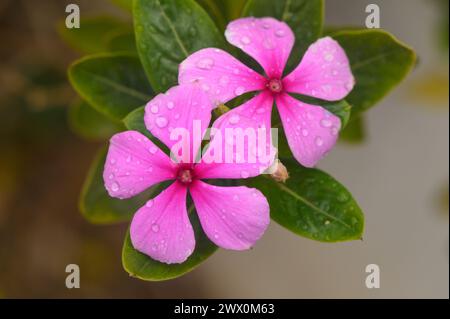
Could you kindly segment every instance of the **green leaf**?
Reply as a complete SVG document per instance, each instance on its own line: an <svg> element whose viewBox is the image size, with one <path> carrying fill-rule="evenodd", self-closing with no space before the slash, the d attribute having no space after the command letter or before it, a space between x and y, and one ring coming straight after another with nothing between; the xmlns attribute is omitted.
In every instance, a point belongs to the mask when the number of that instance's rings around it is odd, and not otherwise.
<svg viewBox="0 0 450 319"><path fill-rule="evenodd" d="M60 35L66 43L67 42L71 47L83 53L88 53L90 54L108 51L106 40L109 34L119 31L130 27L127 24L115 18L106 16L99 17L85 18L80 19L80 28L75 28L71 29L67 28L64 21L59 24L58 29Z"/></svg>
<svg viewBox="0 0 450 319"><path fill-rule="evenodd" d="M111 0L111 2L123 9L130 12L132 11L132 0Z"/></svg>
<svg viewBox="0 0 450 319"><path fill-rule="evenodd" d="M324 242L334 242L361 239L364 225L364 219L362 211L347 189L329 175L317 169L310 169L302 167L294 159L282 163L287 167L290 177L285 184L276 182L264 175L249 181L250 186L260 189L268 199L270 206L272 219L289 230L301 236Z"/></svg>
<svg viewBox="0 0 450 319"><path fill-rule="evenodd" d="M385 31L373 30L343 31L334 33L333 38L337 40L344 49L350 60L351 68L356 80L356 85L346 99L353 106L352 115L356 115L366 110L374 105L390 92L395 86L401 82L414 66L416 58L414 51Z"/></svg>
<svg viewBox="0 0 450 319"><path fill-rule="evenodd" d="M107 139L124 128L123 124L119 122L115 122L105 117L105 116L98 112L87 103L81 100L71 105L68 114L69 124L73 131L85 138L91 140L103 140Z"/></svg>
<svg viewBox="0 0 450 319"><path fill-rule="evenodd" d="M69 67L69 78L73 86L80 96L96 109L96 110L112 119L120 120L130 112L146 103L151 99L152 91L138 58L132 54L122 53L109 53L100 55L89 56L75 62Z"/></svg>
<svg viewBox="0 0 450 319"><path fill-rule="evenodd" d="M127 52L135 54L137 54L137 51L135 37L133 32L132 32L124 31L126 32L121 32L111 35L107 42L107 46L109 51L118 52Z"/></svg>
<svg viewBox="0 0 450 319"><path fill-rule="evenodd" d="M340 133L340 140L341 140L348 143L355 144L361 143L365 140L366 136L365 123L365 118L361 115L357 117L352 119L348 124L346 128Z"/></svg>
<svg viewBox="0 0 450 319"><path fill-rule="evenodd" d="M194 211L190 213L190 219L194 230L196 245L194 252L183 264L165 264L152 259L146 255L139 252L133 248L128 231L126 236L122 252L122 261L124 269L133 277L149 281L159 281L171 279L178 277L192 270L209 257L217 250L217 247L207 238L202 229L194 208Z"/></svg>
<svg viewBox="0 0 450 319"><path fill-rule="evenodd" d="M290 26L295 35L296 41L285 72L286 74L299 64L301 58L308 47L312 43L320 36L322 30L324 6L322 0L249 0L243 12L244 16L264 17L269 16L285 22Z"/></svg>
<svg viewBox="0 0 450 319"><path fill-rule="evenodd" d="M106 148L102 148L98 153L91 166L81 192L79 203L80 210L85 218L92 223L99 224L108 224L122 222L130 220L133 215L139 208L143 206L148 199L154 196L154 194L162 189L162 184L149 189L149 190L131 199L123 200L116 199L109 196L104 186L103 175L104 164L106 159Z"/></svg>
<svg viewBox="0 0 450 319"><path fill-rule="evenodd" d="M206 47L222 47L224 40L214 23L205 11L194 0L134 0L133 11L138 52L149 80L156 92L163 92L177 83L178 69L179 64L193 52Z"/></svg>
<svg viewBox="0 0 450 319"><path fill-rule="evenodd" d="M226 9L223 2L222 1L214 0L196 0L204 9L210 16L212 19L216 24L220 31L224 31L227 24L226 13L227 15Z"/></svg>

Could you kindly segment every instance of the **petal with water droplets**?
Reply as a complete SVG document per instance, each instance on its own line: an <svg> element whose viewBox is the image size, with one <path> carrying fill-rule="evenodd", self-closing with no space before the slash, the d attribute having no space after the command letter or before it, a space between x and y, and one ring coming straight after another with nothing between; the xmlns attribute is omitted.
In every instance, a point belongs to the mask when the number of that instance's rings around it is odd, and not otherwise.
<svg viewBox="0 0 450 319"><path fill-rule="evenodd" d="M312 167L332 149L336 142L341 125L340 119L328 111L321 107L303 103L293 98L287 94L283 94L277 97L276 102L287 140L294 157L305 167Z"/></svg>
<svg viewBox="0 0 450 319"><path fill-rule="evenodd" d="M221 248L236 250L243 250L251 248L262 236L269 225L270 219L268 202L262 193L256 189L242 186L240 187L221 187L210 185L197 179L193 184L190 190L202 227L209 239Z"/></svg>
<svg viewBox="0 0 450 319"><path fill-rule="evenodd" d="M146 106L144 120L148 130L174 152L175 158L183 162L192 162L200 146L201 140L210 122L212 105L208 96L197 84L187 84L173 87L164 94L160 94L150 101ZM175 145L180 147L172 149Z"/></svg>
<svg viewBox="0 0 450 319"><path fill-rule="evenodd" d="M135 131L126 131L115 135L111 138L108 152L105 163L103 175L105 186L110 196L123 199L132 197L157 183L175 178L176 170L173 163L166 154L165 154L144 135Z"/></svg>
<svg viewBox="0 0 450 319"><path fill-rule="evenodd" d="M273 98L271 94L267 92L263 92L258 95L244 104L231 110L220 117L214 122L211 132L213 136L209 145L204 152L201 163L196 166L196 173L199 178L237 178L237 179L253 177L258 175L271 166L277 151L272 147L271 136L271 113L273 102Z"/></svg>
<svg viewBox="0 0 450 319"><path fill-rule="evenodd" d="M175 182L151 201L151 205L145 205L137 211L132 221L130 228L130 236L134 248L143 253L158 261L170 264L175 263L182 263L191 255L195 247L195 239L193 229L190 223L186 208L186 201L187 189L179 183Z"/></svg>
<svg viewBox="0 0 450 319"><path fill-rule="evenodd" d="M179 79L179 84L194 83L198 83L211 97L214 106L225 103L234 98L247 92L264 90L265 80L261 75L247 67L238 60L226 52L219 49L207 48L195 52L180 64Z"/></svg>
<svg viewBox="0 0 450 319"><path fill-rule="evenodd" d="M229 43L238 47L255 59L264 69L269 78L281 78L287 61L290 55L295 39L294 35L289 26L285 23L269 17L263 18L251 18L243 18L232 21L227 27L225 34Z"/></svg>
<svg viewBox="0 0 450 319"><path fill-rule="evenodd" d="M338 42L329 37L325 37L318 40L309 47L302 60L295 70L282 81L287 92L297 93L311 96L326 100L333 101L343 99L353 89L354 83L354 78L351 71L348 59L344 51Z"/></svg>

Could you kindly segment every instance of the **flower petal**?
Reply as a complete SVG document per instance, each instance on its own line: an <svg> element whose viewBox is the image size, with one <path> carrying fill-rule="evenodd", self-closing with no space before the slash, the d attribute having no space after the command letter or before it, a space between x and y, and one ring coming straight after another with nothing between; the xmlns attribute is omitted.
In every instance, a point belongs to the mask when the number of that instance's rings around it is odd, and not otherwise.
<svg viewBox="0 0 450 319"><path fill-rule="evenodd" d="M341 124L340 119L322 107L303 103L293 98L287 94L282 94L277 97L276 102L287 140L294 156L304 167L312 167L333 148L337 140Z"/></svg>
<svg viewBox="0 0 450 319"><path fill-rule="evenodd" d="M130 228L130 236L134 248L143 253L158 261L170 264L173 263L182 263L191 255L195 247L195 239L193 229L189 220L186 208L186 201L187 189L182 184L175 182L155 198L148 201L147 204L138 210L133 219Z"/></svg>
<svg viewBox="0 0 450 319"><path fill-rule="evenodd" d="M176 175L175 166L166 154L165 154L146 137L141 133L134 131L128 131L116 134L111 138L108 153L106 159L103 175L105 186L110 196L123 199L132 197L153 185L162 181L174 179Z"/></svg>
<svg viewBox="0 0 450 319"><path fill-rule="evenodd" d="M263 92L244 104L231 110L220 117L214 123L210 134L214 134L208 147L204 153L201 162L195 167L197 178L247 178L259 175L273 163L277 151L272 147L271 134L271 113L273 102L273 96L268 92Z"/></svg>
<svg viewBox="0 0 450 319"><path fill-rule="evenodd" d="M270 221L268 202L264 196L259 190L242 186L240 187L221 187L210 185L197 179L191 186L190 191L201 223L202 227L209 239L219 246L226 249L241 250L247 249L253 246L257 240L261 238L268 226Z"/></svg>
<svg viewBox="0 0 450 319"><path fill-rule="evenodd" d="M235 97L251 91L264 90L266 80L261 75L244 65L238 60L226 52L219 49L207 48L194 53L181 63L179 75L179 83L183 84L196 82L199 83L200 87L210 95L215 106L227 102Z"/></svg>
<svg viewBox="0 0 450 319"><path fill-rule="evenodd" d="M187 84L173 87L164 94L160 94L153 99L146 105L144 119L147 129L173 151L177 159L183 162L192 162L200 146L201 140L210 123L212 105L208 96L198 85L191 84ZM178 151L182 151L181 155ZM176 146L177 150L173 147Z"/></svg>
<svg viewBox="0 0 450 319"><path fill-rule="evenodd" d="M295 70L291 73L283 80L283 84L287 92L297 93L316 97L322 99L332 101L339 100L345 97L353 88L355 82L350 68L348 59L343 49L336 41L329 37L325 37L318 40L309 47L302 60Z"/></svg>
<svg viewBox="0 0 450 319"><path fill-rule="evenodd" d="M281 78L287 61L290 55L295 40L295 36L289 26L285 23L272 18L251 18L243 18L232 21L227 27L225 35L229 43L238 47L255 59L264 69L269 78Z"/></svg>

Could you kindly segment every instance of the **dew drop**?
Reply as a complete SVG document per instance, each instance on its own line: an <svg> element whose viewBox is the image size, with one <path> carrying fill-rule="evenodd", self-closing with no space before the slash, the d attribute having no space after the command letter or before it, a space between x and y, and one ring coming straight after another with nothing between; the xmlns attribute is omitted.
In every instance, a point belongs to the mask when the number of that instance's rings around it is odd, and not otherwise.
<svg viewBox="0 0 450 319"><path fill-rule="evenodd" d="M331 129L331 133L334 137L335 136L338 134L339 130L337 127L332 127Z"/></svg>
<svg viewBox="0 0 450 319"><path fill-rule="evenodd" d="M169 109L173 109L175 105L172 101L171 101L167 103L167 108Z"/></svg>
<svg viewBox="0 0 450 319"><path fill-rule="evenodd" d="M115 165L116 164L116 160L115 159L111 159L110 162L111 165Z"/></svg>
<svg viewBox="0 0 450 319"><path fill-rule="evenodd" d="M156 124L159 128L163 128L167 126L168 124L168 119L162 116L156 119Z"/></svg>
<svg viewBox="0 0 450 319"><path fill-rule="evenodd" d="M157 148L154 146L153 146L149 148L149 152L152 154L155 154L157 152Z"/></svg>
<svg viewBox="0 0 450 319"><path fill-rule="evenodd" d="M152 105L150 109L150 111L154 114L158 113L159 109L157 105Z"/></svg>
<svg viewBox="0 0 450 319"><path fill-rule="evenodd" d="M316 137L315 142L315 144L319 147L323 145L323 143L324 143L322 138L320 137Z"/></svg>
<svg viewBox="0 0 450 319"><path fill-rule="evenodd" d="M115 178L113 177L115 177L113 173L112 172L109 176L110 181L111 180Z"/></svg>
<svg viewBox="0 0 450 319"><path fill-rule="evenodd" d="M309 134L308 130L304 129L302 131L302 135L305 137L309 135Z"/></svg>
<svg viewBox="0 0 450 319"><path fill-rule="evenodd" d="M214 65L214 60L210 58L203 58L197 62L197 66L199 69L206 70L210 70Z"/></svg>
<svg viewBox="0 0 450 319"><path fill-rule="evenodd" d="M159 225L155 223L154 222L151 226L151 230L156 233L159 231Z"/></svg>
<svg viewBox="0 0 450 319"><path fill-rule="evenodd" d="M276 31L275 34L276 36L282 38L280 37L284 37L286 33L285 34L285 30L281 29L280 29Z"/></svg>
<svg viewBox="0 0 450 319"><path fill-rule="evenodd" d="M238 96L241 95L245 92L245 88L241 86L240 85L237 89L236 87L235 94L236 95Z"/></svg>
<svg viewBox="0 0 450 319"><path fill-rule="evenodd" d="M320 122L323 127L327 128L332 126L332 124L331 120L327 119L322 119L321 122Z"/></svg>
<svg viewBox="0 0 450 319"><path fill-rule="evenodd" d="M326 53L324 56L324 60L328 62L331 62L334 58L334 56L330 53Z"/></svg>
<svg viewBox="0 0 450 319"><path fill-rule="evenodd" d="M234 125L238 123L239 123L240 119L239 115L235 114L237 115L232 115L229 120L229 123Z"/></svg>
<svg viewBox="0 0 450 319"><path fill-rule="evenodd" d="M113 184L112 182L111 189L114 193L115 192L119 191L120 187L118 183L116 182L114 182Z"/></svg>
<svg viewBox="0 0 450 319"><path fill-rule="evenodd" d="M249 37L245 36L241 38L241 43L245 45L247 45L251 43L251 39Z"/></svg>
<svg viewBox="0 0 450 319"><path fill-rule="evenodd" d="M265 109L261 107L262 108L258 108L256 111L257 114L261 114L265 113Z"/></svg>
<svg viewBox="0 0 450 319"><path fill-rule="evenodd" d="M246 171L242 171L241 173L241 177L245 179L249 177L249 173Z"/></svg>
<svg viewBox="0 0 450 319"><path fill-rule="evenodd" d="M146 206L147 208L151 208L153 206L154 202L152 199L150 201L149 199L146 203Z"/></svg>
<svg viewBox="0 0 450 319"><path fill-rule="evenodd" d="M229 83L229 79L228 76L222 76L219 81L221 85L225 86L226 85Z"/></svg>

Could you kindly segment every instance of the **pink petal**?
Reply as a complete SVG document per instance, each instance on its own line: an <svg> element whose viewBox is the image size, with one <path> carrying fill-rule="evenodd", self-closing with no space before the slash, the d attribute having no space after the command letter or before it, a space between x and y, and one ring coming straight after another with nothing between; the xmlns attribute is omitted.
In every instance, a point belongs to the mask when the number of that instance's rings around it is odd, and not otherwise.
<svg viewBox="0 0 450 319"><path fill-rule="evenodd" d="M256 189L245 187L220 187L207 184L197 179L191 186L190 191L201 223L202 227L209 239L219 246L226 249L241 250L247 249L253 246L257 240L261 238L268 226L270 221L268 202L262 193Z"/></svg>
<svg viewBox="0 0 450 319"><path fill-rule="evenodd" d="M259 175L273 163L277 151L272 147L271 138L271 113L273 102L273 98L271 94L267 92L263 92L258 95L244 104L226 113L216 120L213 126L212 133L217 130L211 140L209 146L204 153L201 162L196 166L195 171L198 178L247 178Z"/></svg>
<svg viewBox="0 0 450 319"><path fill-rule="evenodd" d="M174 179L176 175L176 168L170 159L144 135L135 131L126 131L115 135L111 138L110 145L105 163L103 175L105 186L110 196L123 199L131 197L143 191L153 185L162 181Z"/></svg>
<svg viewBox="0 0 450 319"><path fill-rule="evenodd" d="M164 94L160 94L148 103L145 108L145 115L144 120L148 130L174 152L177 159L183 162L192 162L199 149L202 138L210 123L212 105L208 96L198 85L191 84L187 84L173 87ZM175 150L174 146L178 149Z"/></svg>
<svg viewBox="0 0 450 319"><path fill-rule="evenodd" d="M309 47L302 60L295 70L286 77L283 82L286 91L296 93L312 96L322 99L332 101L339 100L345 97L353 88L355 82L350 68L348 59L343 49L336 41L329 37L325 37L318 40Z"/></svg>
<svg viewBox="0 0 450 319"><path fill-rule="evenodd" d="M155 198L148 201L147 204L138 210L133 219L130 228L130 236L134 248L143 253L158 261L170 264L173 263L182 263L191 255L195 247L195 239L193 229L189 220L186 208L186 201L187 189L182 184L175 182Z"/></svg>
<svg viewBox="0 0 450 319"><path fill-rule="evenodd" d="M336 116L319 106L310 105L299 101L286 94L282 94L277 97L276 102L280 115L287 140L294 156L304 167L312 167L333 148L337 140L341 124L340 119Z"/></svg>
<svg viewBox="0 0 450 319"><path fill-rule="evenodd" d="M295 39L293 32L287 24L272 18L243 18L232 21L227 27L225 34L228 42L238 47L255 59L264 69L269 78L275 78L280 79L292 49Z"/></svg>
<svg viewBox="0 0 450 319"><path fill-rule="evenodd" d="M262 90L265 88L265 79L259 74L246 66L226 52L219 49L207 48L194 53L181 63L179 74L179 83L182 84L197 82L203 90L207 92L211 97L214 105L225 103L238 96L248 92Z"/></svg>

